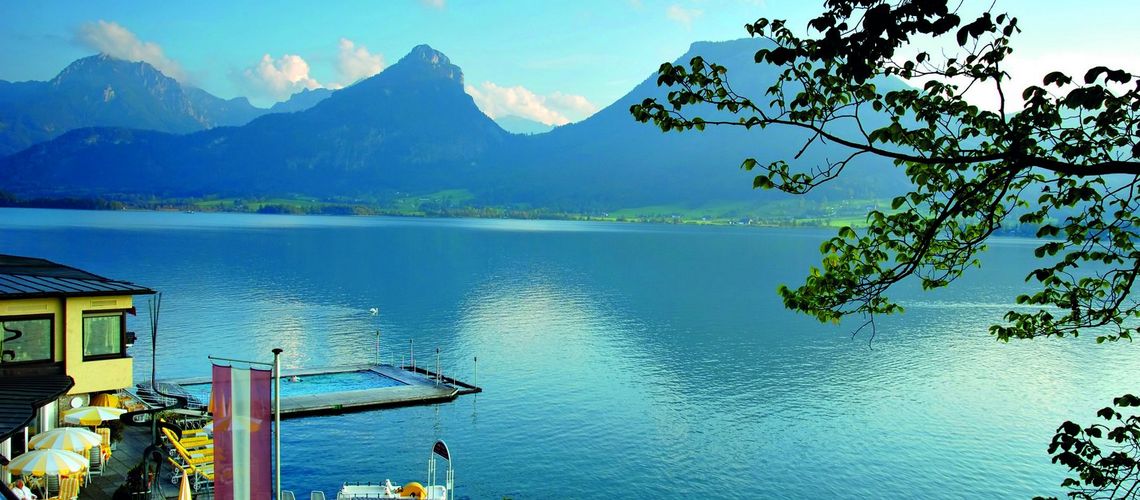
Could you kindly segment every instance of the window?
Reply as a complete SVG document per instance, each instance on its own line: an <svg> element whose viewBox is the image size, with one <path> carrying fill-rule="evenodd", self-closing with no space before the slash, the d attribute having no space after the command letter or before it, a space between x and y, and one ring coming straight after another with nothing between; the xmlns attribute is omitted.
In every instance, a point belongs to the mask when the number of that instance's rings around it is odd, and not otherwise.
<svg viewBox="0 0 1140 500"><path fill-rule="evenodd" d="M0 327L2 327L2 337L0 337L0 363L10 363L51 361L53 357L53 322L51 316L39 317L0 318Z"/></svg>
<svg viewBox="0 0 1140 500"><path fill-rule="evenodd" d="M121 357L125 355L124 334L124 317L122 312L104 314L86 314L83 318L83 343L84 359Z"/></svg>

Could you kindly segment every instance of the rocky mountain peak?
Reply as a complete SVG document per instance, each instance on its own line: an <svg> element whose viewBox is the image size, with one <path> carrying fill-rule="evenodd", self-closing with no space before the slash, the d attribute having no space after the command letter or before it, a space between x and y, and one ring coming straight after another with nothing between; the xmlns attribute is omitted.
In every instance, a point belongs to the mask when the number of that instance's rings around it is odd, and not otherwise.
<svg viewBox="0 0 1140 500"><path fill-rule="evenodd" d="M452 64L449 58L444 54L426 44L422 44L415 47L394 65L384 72L389 73L393 71L415 79L443 78L454 81L462 87L463 81L462 70L457 66Z"/></svg>

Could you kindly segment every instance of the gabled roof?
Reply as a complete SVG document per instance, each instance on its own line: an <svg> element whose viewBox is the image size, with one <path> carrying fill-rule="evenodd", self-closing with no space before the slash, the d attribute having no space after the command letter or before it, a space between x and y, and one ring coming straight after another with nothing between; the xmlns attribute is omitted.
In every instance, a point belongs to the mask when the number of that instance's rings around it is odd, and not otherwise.
<svg viewBox="0 0 1140 500"><path fill-rule="evenodd" d="M73 379L66 375L59 374L55 375L11 376L0 377L0 442L24 428L35 416L38 409L50 403L70 389L74 384Z"/></svg>
<svg viewBox="0 0 1140 500"><path fill-rule="evenodd" d="M128 282L106 278L75 268L59 264L43 259L0 254L0 299L71 296L132 295L154 294L154 290Z"/></svg>

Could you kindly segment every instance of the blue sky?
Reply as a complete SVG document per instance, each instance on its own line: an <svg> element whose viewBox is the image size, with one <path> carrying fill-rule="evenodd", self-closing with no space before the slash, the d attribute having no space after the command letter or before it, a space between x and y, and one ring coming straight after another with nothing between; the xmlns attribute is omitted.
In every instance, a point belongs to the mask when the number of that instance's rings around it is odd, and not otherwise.
<svg viewBox="0 0 1140 500"><path fill-rule="evenodd" d="M802 27L823 1L771 0L608 0L542 1L440 0L221 2L211 0L158 2L62 2L56 1L18 2L9 0L0 19L0 80L48 80L71 61L101 51L151 62L170 75L222 97L248 96L256 105L266 106L306 87L345 85L395 63L415 45L426 43L441 51L464 70L468 90L488 115L514 114L553 124L577 121L616 100L653 72L660 63L681 56L693 41L734 39L746 36L742 25L761 16L787 19ZM1016 53L1009 68L1026 83L1054 68L1077 70L1095 62L1140 71L1140 30L1133 29L1140 17L1131 1L999 0L997 10L1017 14L1025 31L1015 42ZM983 7L991 2L965 1Z"/></svg>

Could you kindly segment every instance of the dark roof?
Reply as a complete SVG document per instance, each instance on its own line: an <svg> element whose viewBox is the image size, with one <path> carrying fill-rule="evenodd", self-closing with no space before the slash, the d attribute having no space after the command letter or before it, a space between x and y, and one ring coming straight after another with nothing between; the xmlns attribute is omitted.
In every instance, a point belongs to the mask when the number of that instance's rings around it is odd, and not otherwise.
<svg viewBox="0 0 1140 500"><path fill-rule="evenodd" d="M0 377L0 441L3 441L28 425L35 415L37 410L53 401L68 390L74 385L73 379L66 375L55 374L51 375L19 376L8 376Z"/></svg>
<svg viewBox="0 0 1140 500"><path fill-rule="evenodd" d="M0 254L0 299L20 298L71 296L128 295L154 294L154 290L128 282L110 279L71 267L59 264L43 259Z"/></svg>

